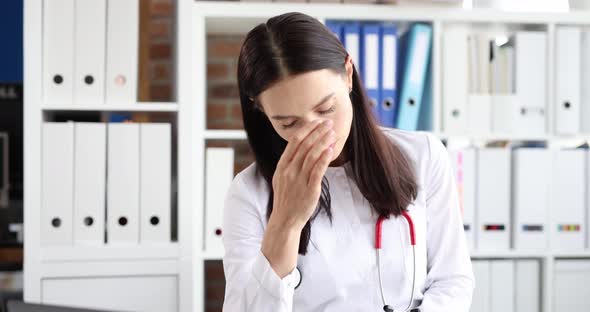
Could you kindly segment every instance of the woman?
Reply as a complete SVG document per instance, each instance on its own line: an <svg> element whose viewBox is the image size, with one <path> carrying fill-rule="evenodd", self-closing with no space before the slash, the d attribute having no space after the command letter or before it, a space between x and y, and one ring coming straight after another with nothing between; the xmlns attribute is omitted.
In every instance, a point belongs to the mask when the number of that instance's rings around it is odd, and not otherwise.
<svg viewBox="0 0 590 312"><path fill-rule="evenodd" d="M339 40L317 20L301 13L288 13L270 19L249 32L240 51L238 70L238 82L245 129L256 161L234 178L225 200L223 244L225 248L224 265L226 284L224 311L410 311L417 307L422 311L469 311L474 284L472 268L463 230L456 188L447 152L439 139L425 132L411 132L378 127L354 64ZM376 225L380 216L386 218L382 224L382 246L379 262L375 251ZM409 215L415 229L415 262L410 242L410 224L403 214Z"/></svg>

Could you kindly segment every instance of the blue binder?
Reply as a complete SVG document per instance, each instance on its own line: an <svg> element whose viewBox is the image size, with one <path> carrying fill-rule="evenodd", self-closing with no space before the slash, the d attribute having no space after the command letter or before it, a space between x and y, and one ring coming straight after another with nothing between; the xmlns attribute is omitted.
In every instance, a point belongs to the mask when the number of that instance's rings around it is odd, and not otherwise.
<svg viewBox="0 0 590 312"><path fill-rule="evenodd" d="M326 27L335 34L338 39L342 42L343 42L343 23L340 21L331 20L327 20L325 23Z"/></svg>
<svg viewBox="0 0 590 312"><path fill-rule="evenodd" d="M418 126L418 120L422 103L426 80L427 70L429 63L432 38L432 30L429 25L421 24L414 24L407 33L402 36L401 43L402 55L400 55L400 67L402 74L399 81L401 82L400 88L398 120L396 125L398 129L409 130L417 130Z"/></svg>
<svg viewBox="0 0 590 312"><path fill-rule="evenodd" d="M418 123L417 130L429 131L433 131L433 123L432 116L433 118L432 109L433 108L432 101L432 69L429 61L429 65L427 67L426 78L424 86L424 90L418 119Z"/></svg>
<svg viewBox="0 0 590 312"><path fill-rule="evenodd" d="M380 106L379 110L380 114L380 119L383 126L388 127L394 127L395 123L397 108L397 84L398 40L397 28L395 24L386 23L381 26L382 35L380 40L381 52L380 66L381 68L381 83L380 87L381 91L380 98Z"/></svg>
<svg viewBox="0 0 590 312"><path fill-rule="evenodd" d="M351 56L355 67L358 73L362 76L362 66L360 61L362 58L362 46L361 48L362 41L360 37L361 31L360 22L346 22L343 27L343 42L346 49Z"/></svg>
<svg viewBox="0 0 590 312"><path fill-rule="evenodd" d="M382 124L380 108L381 97L380 99L381 56L380 58L381 50L380 44L381 38L381 28L379 24L375 23L367 23L362 25L361 32L361 45L362 49L361 54L361 66L363 70L361 77L368 96L375 119L381 124Z"/></svg>

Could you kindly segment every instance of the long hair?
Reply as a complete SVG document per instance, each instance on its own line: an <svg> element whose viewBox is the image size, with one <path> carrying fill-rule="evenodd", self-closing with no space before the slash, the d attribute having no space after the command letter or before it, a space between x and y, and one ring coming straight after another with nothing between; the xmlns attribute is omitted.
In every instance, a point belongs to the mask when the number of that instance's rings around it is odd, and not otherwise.
<svg viewBox="0 0 590 312"><path fill-rule="evenodd" d="M343 45L331 31L316 19L304 14L292 12L273 17L266 22L255 27L247 34L240 51L237 74L243 121L248 140L254 154L257 167L257 174L265 178L270 190L266 219L270 218L273 208L273 196L272 181L278 161L286 147L287 143L274 129L270 121L261 109L256 99L259 94L286 77L323 69L328 69L342 75L346 75L345 61L348 54ZM350 133L342 150L350 161L352 176L361 192L378 215L387 217L391 215L398 216L417 196L417 182L410 161L397 144L388 139L380 128L373 114L371 105L363 86L358 72L353 67L353 89L350 96L353 109L353 118ZM302 230L298 252L305 256L311 235L311 224L320 211L325 211L332 220L329 185L325 176L322 180L322 189L316 210Z"/></svg>

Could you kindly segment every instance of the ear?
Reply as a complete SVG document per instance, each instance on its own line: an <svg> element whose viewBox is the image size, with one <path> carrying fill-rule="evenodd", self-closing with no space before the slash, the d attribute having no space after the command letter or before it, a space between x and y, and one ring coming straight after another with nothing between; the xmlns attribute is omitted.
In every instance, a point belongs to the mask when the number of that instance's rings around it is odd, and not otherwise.
<svg viewBox="0 0 590 312"><path fill-rule="evenodd" d="M345 64L347 80L347 87L350 88L353 86L353 66L352 59L350 55L347 55L346 59L345 60Z"/></svg>

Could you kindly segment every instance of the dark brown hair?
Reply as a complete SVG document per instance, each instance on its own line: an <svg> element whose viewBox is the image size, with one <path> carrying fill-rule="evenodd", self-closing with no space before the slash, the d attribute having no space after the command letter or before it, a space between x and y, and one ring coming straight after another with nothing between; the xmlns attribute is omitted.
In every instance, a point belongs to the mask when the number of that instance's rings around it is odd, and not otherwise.
<svg viewBox="0 0 590 312"><path fill-rule="evenodd" d="M267 220L272 212L273 199L272 180L278 162L287 144L274 129L269 119L260 108L256 97L277 82L291 75L297 75L316 70L329 69L346 77L345 61L348 53L336 36L318 20L302 13L286 13L269 19L266 23L258 25L247 34L240 51L237 75L244 126L249 143L254 153L258 171L266 180L270 189L270 196L267 209ZM354 68L353 77L353 90L351 94L353 117L350 133L343 149L352 168L352 175L359 189L375 211L381 216L399 215L417 196L417 183L410 161L397 144L388 139L378 125L372 111L371 105L362 85L358 72ZM331 220L331 211L329 185L325 176L322 180L322 189L317 209L302 231L299 246L299 254L306 254L311 232L311 224L319 212L324 210Z"/></svg>

